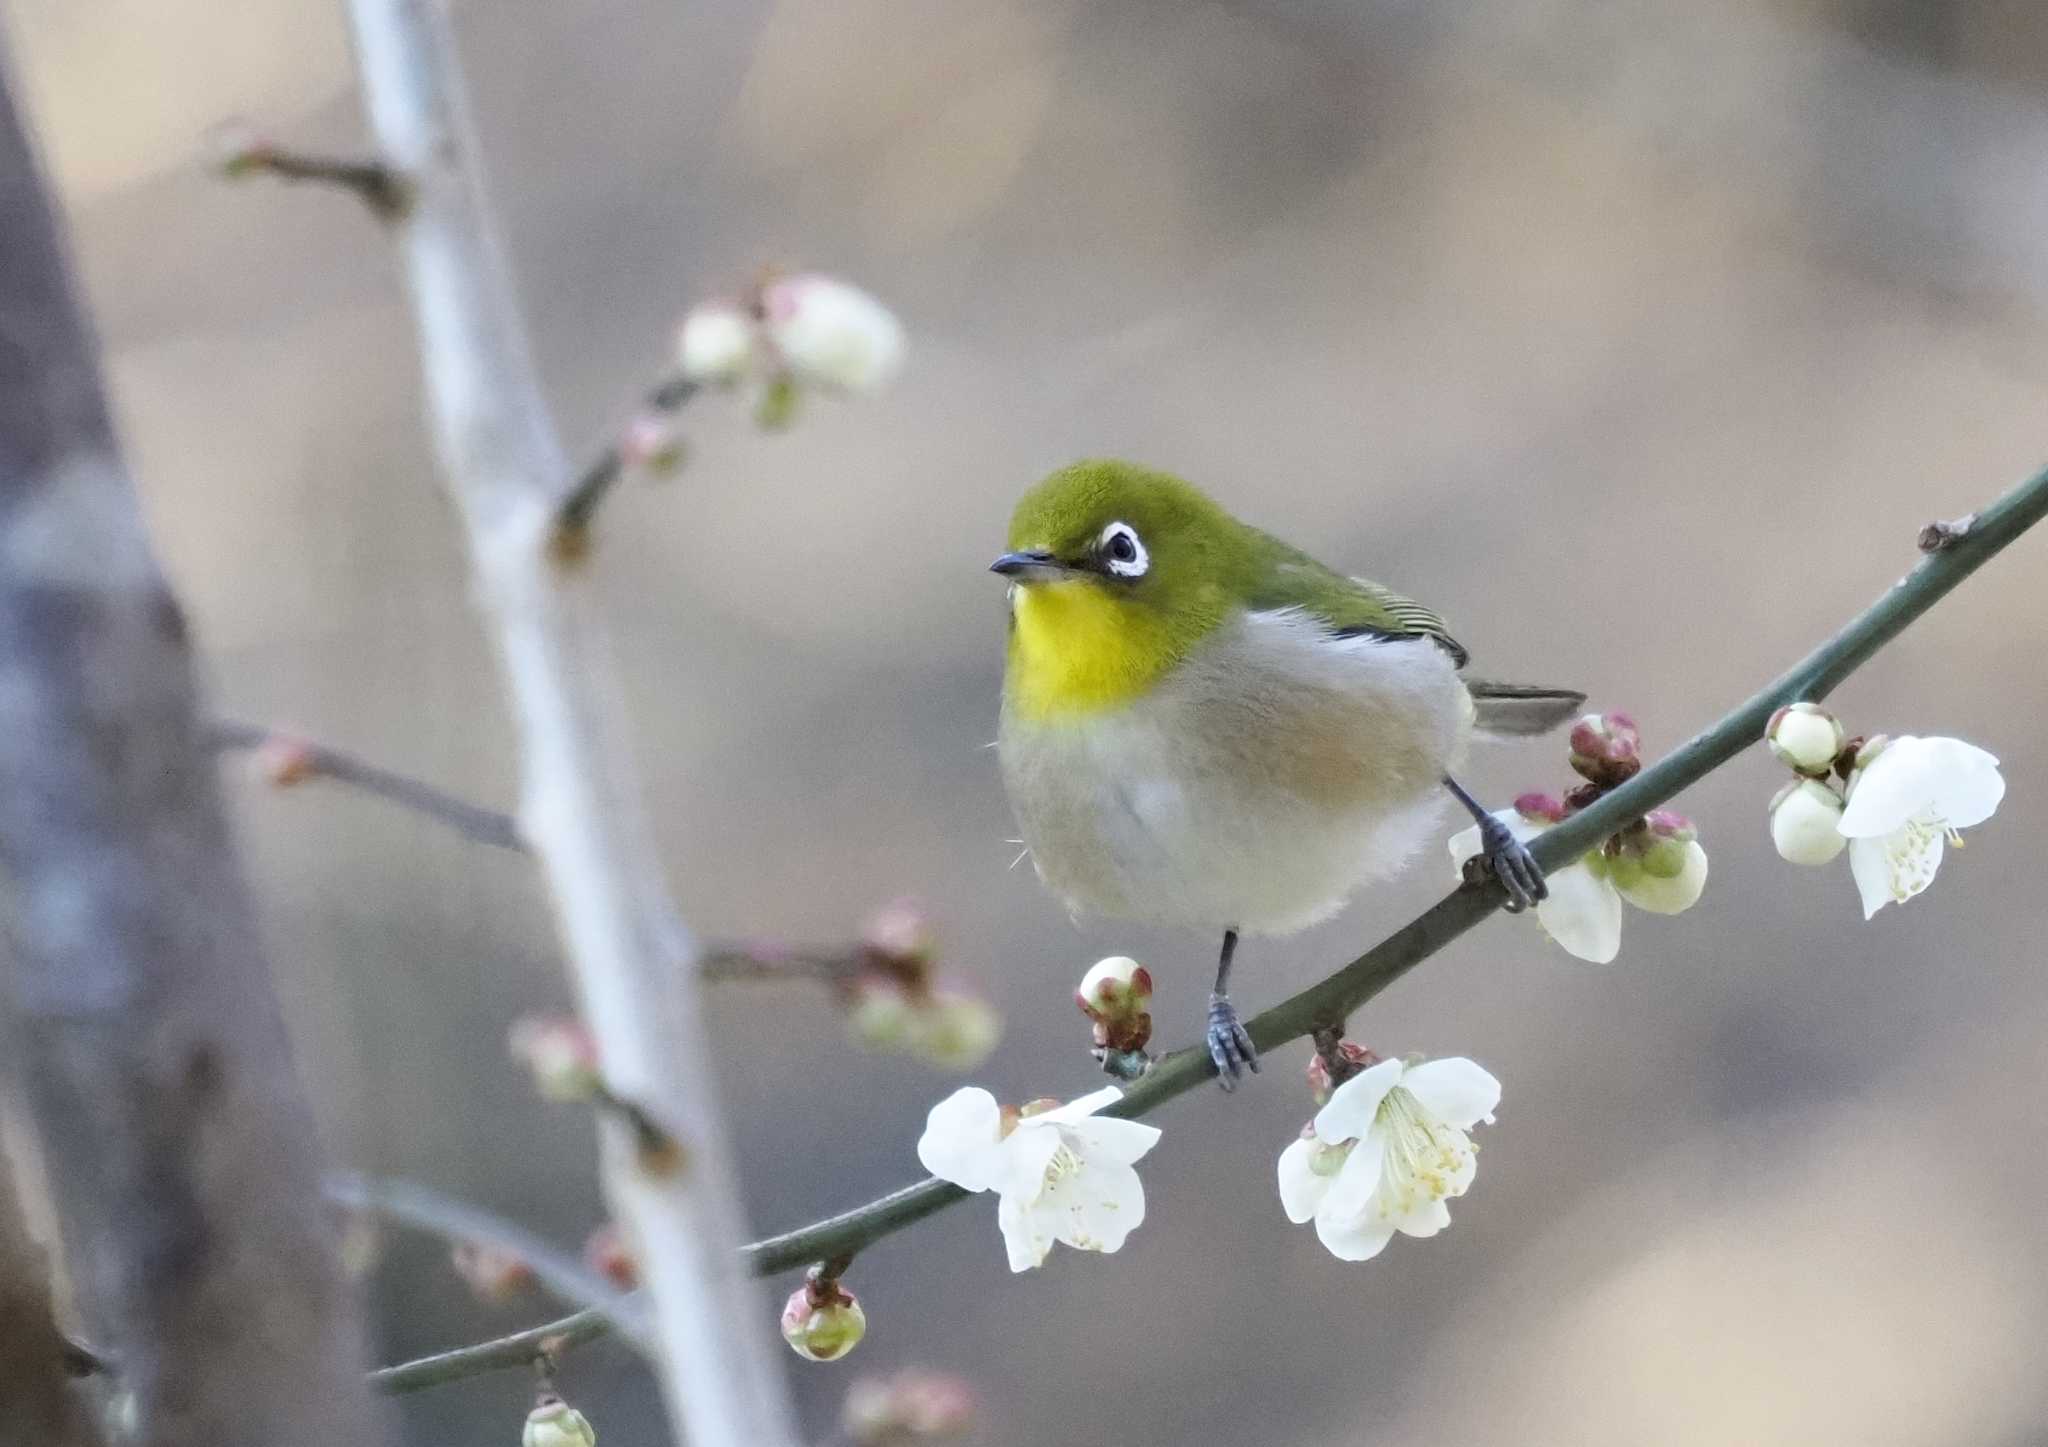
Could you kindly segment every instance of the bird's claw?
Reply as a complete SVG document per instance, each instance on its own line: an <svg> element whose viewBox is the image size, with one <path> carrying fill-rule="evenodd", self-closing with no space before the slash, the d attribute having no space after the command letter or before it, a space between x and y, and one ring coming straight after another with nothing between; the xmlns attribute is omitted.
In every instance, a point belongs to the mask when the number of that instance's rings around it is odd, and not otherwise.
<svg viewBox="0 0 2048 1447"><path fill-rule="evenodd" d="M1231 1091L1247 1069L1254 1073L1259 1071L1257 1052L1228 995L1217 993L1211 995L1206 1034L1207 1050L1217 1069L1219 1083L1226 1092Z"/></svg>
<svg viewBox="0 0 2048 1447"><path fill-rule="evenodd" d="M1542 870L1527 849L1500 820L1488 816L1480 822L1481 840L1487 867L1506 893L1505 907L1509 913L1521 912L1548 897L1548 887Z"/></svg>

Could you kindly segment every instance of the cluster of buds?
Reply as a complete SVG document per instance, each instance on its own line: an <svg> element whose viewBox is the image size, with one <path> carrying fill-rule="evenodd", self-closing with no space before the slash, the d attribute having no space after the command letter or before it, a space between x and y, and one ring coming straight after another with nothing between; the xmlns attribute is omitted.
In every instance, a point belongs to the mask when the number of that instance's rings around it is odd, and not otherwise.
<svg viewBox="0 0 2048 1447"><path fill-rule="evenodd" d="M543 1392L537 1399L525 1422L522 1434L522 1447L594 1447L596 1436L594 1429L582 1413L551 1392Z"/></svg>
<svg viewBox="0 0 2048 1447"><path fill-rule="evenodd" d="M1085 973L1075 996L1077 1007L1091 1020L1094 1057L1109 1074L1128 1080L1142 1074L1151 1061L1146 1049L1151 1037L1152 1021L1149 1009L1153 983L1148 971L1132 958L1114 955L1100 960Z"/></svg>
<svg viewBox="0 0 2048 1447"><path fill-rule="evenodd" d="M535 1284L536 1276L532 1267L524 1258L502 1247L483 1242L460 1241L451 1249L451 1263L455 1271L478 1299L491 1303L506 1301L526 1292Z"/></svg>
<svg viewBox="0 0 2048 1447"><path fill-rule="evenodd" d="M1884 740L1849 740L1835 715L1815 703L1800 702L1778 709L1766 728L1766 742L1772 754L1795 774L1773 797L1770 807L1770 831L1775 849L1789 862L1816 867L1832 862L1848 844L1839 827L1845 807L1845 786L1866 748L1874 756Z"/></svg>
<svg viewBox="0 0 2048 1447"><path fill-rule="evenodd" d="M911 1444L942 1441L962 1436L972 1427L977 1406L973 1389L962 1378L912 1367L885 1378L868 1377L858 1380L848 1392L841 1411L842 1431L858 1447L907 1447Z"/></svg>
<svg viewBox="0 0 2048 1447"><path fill-rule="evenodd" d="M1652 913L1677 914L1691 907L1702 896L1707 872L1707 858L1692 821L1670 809L1657 809L1619 829L1582 862L1595 876L1604 879L1627 902ZM1615 711L1581 716L1570 731L1570 766L1584 781L1558 800L1542 793L1517 798L1514 808L1524 819L1547 827L1590 805L1637 774L1642 768L1639 727L1629 714Z"/></svg>
<svg viewBox="0 0 2048 1447"><path fill-rule="evenodd" d="M639 1266L616 1223L607 1222L594 1229L586 1239L583 1252L586 1264L605 1279L622 1290L633 1290L640 1285Z"/></svg>
<svg viewBox="0 0 2048 1447"><path fill-rule="evenodd" d="M828 1362L840 1359L857 1346L865 1334L866 1316L854 1294L844 1287L837 1274L815 1265L808 1273L805 1283L788 1298L779 1323L784 1339L799 1356L811 1361Z"/></svg>
<svg viewBox="0 0 2048 1447"><path fill-rule="evenodd" d="M814 272L767 276L739 298L701 303L686 316L679 333L678 352L682 375L694 384L731 386L750 381L759 387L754 407L758 423L769 429L788 425L804 387L841 395L870 395L888 384L901 369L905 348L903 328L893 314L869 293L844 281Z"/></svg>
<svg viewBox="0 0 2048 1447"><path fill-rule="evenodd" d="M851 1039L870 1051L910 1054L944 1070L968 1070L986 1059L1001 1036L1001 1017L987 1000L939 982L935 973L936 939L927 916L913 903L899 900L876 914L863 931L853 968L840 983Z"/></svg>

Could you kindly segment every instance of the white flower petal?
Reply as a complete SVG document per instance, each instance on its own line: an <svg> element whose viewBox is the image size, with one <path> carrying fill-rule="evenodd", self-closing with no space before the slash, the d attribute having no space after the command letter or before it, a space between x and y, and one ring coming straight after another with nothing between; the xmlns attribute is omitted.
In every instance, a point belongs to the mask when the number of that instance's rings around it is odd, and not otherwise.
<svg viewBox="0 0 2048 1447"><path fill-rule="evenodd" d="M1424 1109L1449 1125L1464 1130L1481 1121L1491 1123L1501 1096L1502 1085L1494 1076L1468 1058L1456 1057L1428 1061L1405 1072L1400 1083Z"/></svg>
<svg viewBox="0 0 2048 1447"><path fill-rule="evenodd" d="M1031 1118L1041 1122L1066 1123L1086 1118L1121 1098L1122 1092L1118 1087L1111 1085L1075 1099Z"/></svg>
<svg viewBox="0 0 2048 1447"><path fill-rule="evenodd" d="M1319 1213L1315 1221L1318 1237L1331 1254L1341 1260L1352 1261L1368 1260L1380 1253L1394 1234L1393 1226L1374 1217L1363 1217L1341 1221Z"/></svg>
<svg viewBox="0 0 2048 1447"><path fill-rule="evenodd" d="M1969 828L1991 817L2002 800L2006 788L1995 757L1977 746L1949 738L1937 738L1924 741L1934 747L1933 758L1942 778L1933 800L1933 808L1949 828Z"/></svg>
<svg viewBox="0 0 2048 1447"><path fill-rule="evenodd" d="M1327 1216L1343 1219L1350 1219L1366 1214L1382 1182L1386 1158L1386 1140L1383 1130L1373 1130L1354 1147L1335 1177L1317 1213L1318 1217Z"/></svg>
<svg viewBox="0 0 2048 1447"><path fill-rule="evenodd" d="M1130 1232L1144 1221L1145 1203L1142 1185L1136 1172L1127 1165L1088 1168L1056 1182L1040 1203L1039 1210L1046 1214L1058 1240L1076 1249L1108 1253L1118 1251Z"/></svg>
<svg viewBox="0 0 2048 1447"><path fill-rule="evenodd" d="M1932 881L1945 854L1945 836L1939 828L1909 826L1882 838L1852 838L1849 848L1852 873L1860 893L1866 920L1888 903L1902 903L1924 890Z"/></svg>
<svg viewBox="0 0 2048 1447"><path fill-rule="evenodd" d="M1425 1238L1435 1235L1450 1224L1450 1215L1447 1204L1442 1199L1430 1199L1419 1204L1416 1210L1396 1223L1394 1228L1403 1234L1418 1238Z"/></svg>
<svg viewBox="0 0 2048 1447"><path fill-rule="evenodd" d="M1059 1130L1054 1126L1024 1122L1004 1141L1005 1163L1003 1176L995 1188L1006 1197L1017 1199L1027 1205L1037 1200L1046 1189L1048 1172L1065 1144Z"/></svg>
<svg viewBox="0 0 2048 1447"><path fill-rule="evenodd" d="M1708 857L1702 845L1695 839L1685 845L1683 866L1678 875L1668 878L1660 877L1644 871L1626 888L1619 891L1627 902L1650 912L1669 915L1680 913L1697 903L1703 892L1708 872Z"/></svg>
<svg viewBox="0 0 2048 1447"><path fill-rule="evenodd" d="M1001 1110L991 1093L978 1087L963 1087L932 1108L917 1147L919 1160L930 1173L974 1193L998 1187L1005 1181L1007 1165L1001 1134Z"/></svg>
<svg viewBox="0 0 2048 1447"><path fill-rule="evenodd" d="M1088 1118L1057 1127L1073 1148L1087 1160L1107 1165L1132 1165L1151 1150L1162 1134L1159 1128L1139 1122L1113 1118Z"/></svg>
<svg viewBox="0 0 2048 1447"><path fill-rule="evenodd" d="M1548 875L1549 895L1535 907L1538 920L1553 939L1574 956L1595 963L1609 963L1618 955L1622 918L1622 899L1611 883L1596 875L1582 863L1574 863Z"/></svg>
<svg viewBox="0 0 2048 1447"><path fill-rule="evenodd" d="M1293 1142L1280 1155L1277 1168L1279 1194L1286 1214L1293 1223L1302 1224L1312 1219L1328 1192L1334 1178L1314 1171L1311 1164L1319 1145L1315 1140L1304 1137Z"/></svg>
<svg viewBox="0 0 2048 1447"><path fill-rule="evenodd" d="M1004 1239L1009 1265L1013 1273L1032 1269L1042 1264L1053 1243L1053 1237L1043 1218L1027 1211L1009 1196L999 1199L998 1224Z"/></svg>
<svg viewBox="0 0 2048 1447"><path fill-rule="evenodd" d="M1338 1087L1313 1120L1317 1138L1332 1145L1363 1137L1368 1133L1384 1097L1401 1079L1405 1068L1399 1059L1388 1059L1371 1066Z"/></svg>
<svg viewBox="0 0 2048 1447"><path fill-rule="evenodd" d="M1932 795L1936 781L1927 768L1927 756L1920 746L1923 740L1910 736L1892 738L1869 764L1856 770L1850 778L1847 804L1839 829L1851 839L1885 835L1925 808Z"/></svg>

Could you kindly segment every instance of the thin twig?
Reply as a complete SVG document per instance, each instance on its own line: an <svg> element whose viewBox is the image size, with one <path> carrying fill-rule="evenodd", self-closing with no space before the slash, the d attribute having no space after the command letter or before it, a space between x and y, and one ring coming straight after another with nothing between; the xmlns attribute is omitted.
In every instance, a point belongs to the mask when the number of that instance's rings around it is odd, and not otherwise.
<svg viewBox="0 0 2048 1447"><path fill-rule="evenodd" d="M557 510L553 547L558 557L578 557L587 547L589 525L600 503L625 470L628 461L615 433L578 477ZM666 374L644 395L638 417L664 417L681 409L700 389L700 384L677 373Z"/></svg>
<svg viewBox="0 0 2048 1447"><path fill-rule="evenodd" d="M403 218L412 203L412 190L401 175L376 160L333 157L291 150L268 140L254 139L234 150L220 163L223 173L234 179L261 174L289 182L311 182L336 187L355 195L378 219L389 223Z"/></svg>
<svg viewBox="0 0 2048 1447"><path fill-rule="evenodd" d="M611 1320L596 1310L586 1310L510 1335L382 1368L370 1373L367 1379L376 1390L393 1395L409 1393L499 1370L530 1367L538 1362L607 1335L614 1329Z"/></svg>
<svg viewBox="0 0 2048 1447"><path fill-rule="evenodd" d="M632 1294L615 1287L574 1257L526 1228L472 1204L412 1181L374 1178L351 1172L331 1172L322 1183L326 1198L350 1209L371 1211L454 1243L473 1242L502 1250L525 1264L541 1284L569 1305L600 1311L638 1341L647 1329L644 1304Z"/></svg>
<svg viewBox="0 0 2048 1447"><path fill-rule="evenodd" d="M520 853L529 852L514 815L470 803L438 787L369 762L355 755L291 734L244 722L217 720L206 725L207 742L215 751L258 750L273 747L290 752L287 764L297 777L326 779L355 788L438 821L475 842Z"/></svg>
<svg viewBox="0 0 2048 1447"><path fill-rule="evenodd" d="M708 982L771 982L793 980L845 983L868 968L868 954L856 946L833 950L810 949L785 951L775 947L715 944L707 946L699 961L699 974Z"/></svg>
<svg viewBox="0 0 2048 1447"><path fill-rule="evenodd" d="M2048 512L2048 468L2012 489L1976 518L1966 534L1924 559L1914 570L1837 634L1730 713L1636 777L1538 838L1530 847L1546 869L1557 869L1596 845L1617 827L1660 805L1758 742L1773 711L1790 702L1821 699L1920 615ZM1347 1017L1406 972L1499 909L1501 892L1491 883L1461 887L1337 972L1251 1020L1248 1027L1261 1051L1340 1028ZM741 1248L749 1271L765 1275L849 1254L966 1198L969 1193L943 1180L928 1177L859 1207ZM1186 1047L1167 1056L1104 1114L1139 1117L1198 1085L1216 1072L1204 1048ZM427 1386L531 1359L495 1355L501 1343L486 1344L388 1370L406 1373L443 1363L412 1385Z"/></svg>

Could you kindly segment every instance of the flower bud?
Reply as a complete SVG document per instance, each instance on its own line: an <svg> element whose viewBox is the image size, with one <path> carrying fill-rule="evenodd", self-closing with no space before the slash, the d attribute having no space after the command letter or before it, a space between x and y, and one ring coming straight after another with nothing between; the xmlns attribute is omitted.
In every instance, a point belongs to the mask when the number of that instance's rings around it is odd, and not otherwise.
<svg viewBox="0 0 2048 1447"><path fill-rule="evenodd" d="M1653 913L1676 914L1690 908L1702 895L1708 872L1707 854L1696 840L1670 840L1656 842L1643 855L1610 857L1609 877L1625 901ZM1626 867L1633 862L1633 872Z"/></svg>
<svg viewBox="0 0 2048 1447"><path fill-rule="evenodd" d="M1847 842L1838 827L1845 807L1842 798L1832 787L1818 780L1803 778L1786 785L1773 800L1770 811L1770 834L1777 852L1790 863L1813 866L1828 864L1842 852Z"/></svg>
<svg viewBox="0 0 2048 1447"><path fill-rule="evenodd" d="M856 1346L865 1334L865 1315L856 1298L836 1280L815 1279L798 1288L787 1301L781 1319L782 1335L796 1353L810 1361L834 1361L844 1356Z"/></svg>
<svg viewBox="0 0 2048 1447"><path fill-rule="evenodd" d="M305 741L285 734L273 733L264 738L253 754L253 762L259 777L272 787L287 788L315 777L319 771L317 755L312 745Z"/></svg>
<svg viewBox="0 0 2048 1447"><path fill-rule="evenodd" d="M594 1229L587 1238L584 1247L584 1257L587 1264L600 1275L622 1290L632 1290L640 1284L638 1264L626 1244L622 1233L616 1224L607 1222Z"/></svg>
<svg viewBox="0 0 2048 1447"><path fill-rule="evenodd" d="M1513 803L1514 810L1528 823L1548 826L1561 822L1571 811L1568 805L1556 796L1541 792L1529 792L1518 796Z"/></svg>
<svg viewBox="0 0 2048 1447"><path fill-rule="evenodd" d="M1074 997L1079 1008L1093 1023L1093 1039L1098 1050L1125 1053L1142 1051L1150 1040L1152 1021L1147 1009L1152 993L1152 981L1148 971L1130 957L1116 956L1101 959L1086 972Z"/></svg>
<svg viewBox="0 0 2048 1447"><path fill-rule="evenodd" d="M514 1253L489 1243L463 1241L455 1244L451 1251L451 1262L456 1272L480 1300L491 1302L508 1300L522 1293L533 1285L536 1278L531 1265Z"/></svg>
<svg viewBox="0 0 2048 1447"><path fill-rule="evenodd" d="M685 458L686 446L679 422L673 414L661 412L645 412L635 416L627 425L619 442L619 455L624 463L655 475L666 475L678 469Z"/></svg>
<svg viewBox="0 0 2048 1447"><path fill-rule="evenodd" d="M1001 1037L1002 1024L1000 1014L986 1001L975 996L948 991L936 991L914 1008L908 1048L928 1063L942 1069L965 1071L986 1060Z"/></svg>
<svg viewBox="0 0 2048 1447"><path fill-rule="evenodd" d="M1306 1071L1310 1091L1318 1105L1326 1104L1337 1086L1382 1059L1377 1053L1353 1040L1339 1040L1336 1048L1339 1070L1333 1071L1320 1046L1311 1056Z"/></svg>
<svg viewBox="0 0 2048 1447"><path fill-rule="evenodd" d="M603 1089L595 1041L581 1021L566 1015L520 1017L511 1029L509 1045L512 1055L529 1069L541 1094L548 1099L570 1102L587 1101L599 1095Z"/></svg>
<svg viewBox="0 0 2048 1447"><path fill-rule="evenodd" d="M917 1006L894 980L866 976L855 984L846 1015L848 1037L857 1047L876 1053L900 1052L912 1048L919 1027Z"/></svg>
<svg viewBox="0 0 2048 1447"><path fill-rule="evenodd" d="M864 950L893 966L927 966L936 954L936 937L930 918L914 900L899 899L877 911L863 926L861 941Z"/></svg>
<svg viewBox="0 0 2048 1447"><path fill-rule="evenodd" d="M966 1381L948 1374L909 1368L890 1378L862 1378L849 1390L841 1413L842 1430L859 1447L891 1447L895 1444L936 1441L963 1435L973 1424L976 1406L973 1390Z"/></svg>
<svg viewBox="0 0 2048 1447"><path fill-rule="evenodd" d="M766 334L791 372L801 382L849 393L873 393L887 384L901 368L905 348L903 330L896 318L869 293L842 281L812 272L775 279L762 288L760 303Z"/></svg>
<svg viewBox="0 0 2048 1447"><path fill-rule="evenodd" d="M1633 718L1622 712L1584 715L1575 723L1570 733L1571 767L1590 782L1609 787L1625 781L1640 769L1639 732Z"/></svg>
<svg viewBox="0 0 2048 1447"><path fill-rule="evenodd" d="M732 384L748 370L757 339L752 321L737 306L717 301L697 306L686 316L678 334L678 358L682 374L691 381L712 384Z"/></svg>
<svg viewBox="0 0 2048 1447"><path fill-rule="evenodd" d="M259 134L245 119L235 117L223 121L211 128L205 136L205 147L214 168L222 177L240 179L258 172L268 166L276 153L275 143Z"/></svg>
<svg viewBox="0 0 2048 1447"><path fill-rule="evenodd" d="M1816 703L1798 702L1779 709L1772 717L1766 730L1766 741L1773 754L1782 762L1799 773L1813 777L1823 777L1832 767L1844 744L1844 731L1833 714Z"/></svg>
<svg viewBox="0 0 2048 1447"><path fill-rule="evenodd" d="M596 1435L588 1420L577 1410L552 1393L541 1396L527 1418L522 1435L522 1447L594 1447Z"/></svg>

